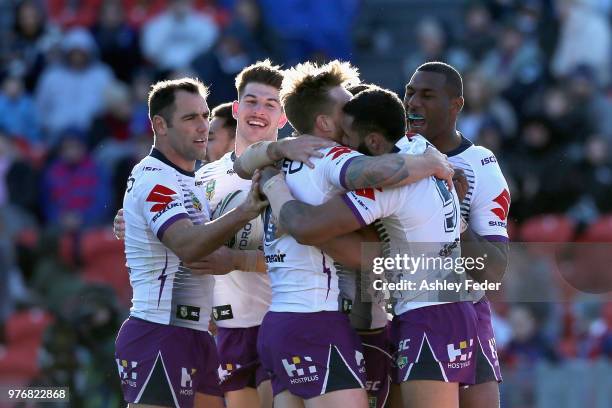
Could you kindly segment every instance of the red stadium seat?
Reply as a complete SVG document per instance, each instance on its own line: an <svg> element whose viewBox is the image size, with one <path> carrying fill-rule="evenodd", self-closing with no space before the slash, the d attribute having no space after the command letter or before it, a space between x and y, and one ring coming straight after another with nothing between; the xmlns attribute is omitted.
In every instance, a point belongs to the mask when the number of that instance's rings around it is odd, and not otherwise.
<svg viewBox="0 0 612 408"><path fill-rule="evenodd" d="M38 352L39 346L28 343L9 345L5 350L0 351L0 383L28 382L36 377L39 372L38 357Z"/></svg>
<svg viewBox="0 0 612 408"><path fill-rule="evenodd" d="M124 257L124 246L123 242L116 239L111 228L101 228L99 229L95 229L84 232L81 243L81 249L80 253L83 261L86 265L99 260L108 256L113 257L119 256Z"/></svg>
<svg viewBox="0 0 612 408"><path fill-rule="evenodd" d="M92 262L87 263L84 268L83 277L85 281L93 283L102 283L111 286L115 291L120 302L124 305L129 305L132 293L127 270L123 253L117 254L109 254Z"/></svg>
<svg viewBox="0 0 612 408"><path fill-rule="evenodd" d="M557 215L549 214L534 217L525 221L520 228L520 239L524 242L570 242L574 237L575 229L575 225L573 221L567 217L562 215Z"/></svg>
<svg viewBox="0 0 612 408"><path fill-rule="evenodd" d="M41 344L43 335L45 330L53 321L53 317L48 313L42 310L35 309L14 313L7 321L5 327L7 340L9 345L25 343L32 343L37 347Z"/></svg>
<svg viewBox="0 0 612 408"><path fill-rule="evenodd" d="M588 227L584 234L581 235L579 240L582 242L607 242L612 243L612 215L607 215L599 218L598 220Z"/></svg>

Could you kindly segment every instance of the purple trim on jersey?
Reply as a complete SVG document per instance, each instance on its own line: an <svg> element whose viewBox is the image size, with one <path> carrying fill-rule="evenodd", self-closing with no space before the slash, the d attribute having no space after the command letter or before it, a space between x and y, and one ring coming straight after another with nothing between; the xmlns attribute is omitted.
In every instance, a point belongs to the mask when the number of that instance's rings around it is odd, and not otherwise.
<svg viewBox="0 0 612 408"><path fill-rule="evenodd" d="M351 161L360 156L355 156L350 158L343 164L341 169L339 179L340 177L340 183L345 190L350 190L347 186L345 180L345 176L348 166L351 162Z"/></svg>
<svg viewBox="0 0 612 408"><path fill-rule="evenodd" d="M344 195L341 195L342 200L344 201L351 210L359 222L362 227L364 227L368 225L354 204L346 194L342 194Z"/></svg>
<svg viewBox="0 0 612 408"><path fill-rule="evenodd" d="M491 242L509 242L509 238L504 236L498 235L487 235L482 237L485 239Z"/></svg>
<svg viewBox="0 0 612 408"><path fill-rule="evenodd" d="M168 254L166 250L165 257L165 264L159 277L157 279L161 281L159 294L158 297L158 305L157 303L158 309L160 303L161 297L165 283L167 277L166 272L165 274L168 264Z"/></svg>
<svg viewBox="0 0 612 408"><path fill-rule="evenodd" d="M158 230L157 234L156 235L160 241L161 241L166 230L175 222L181 219L185 218L189 218L188 214L186 213L180 213L171 217L167 220L162 225Z"/></svg>

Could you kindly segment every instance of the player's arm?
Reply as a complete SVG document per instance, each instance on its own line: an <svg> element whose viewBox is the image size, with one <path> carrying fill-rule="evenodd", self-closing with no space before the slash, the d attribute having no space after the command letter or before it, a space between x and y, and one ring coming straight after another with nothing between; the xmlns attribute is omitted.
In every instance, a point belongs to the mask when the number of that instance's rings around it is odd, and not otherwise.
<svg viewBox="0 0 612 408"><path fill-rule="evenodd" d="M195 225L186 217L179 219L168 226L162 233L158 233L160 240L184 262L194 262L210 254L226 242L243 226L258 215L268 203L260 199L258 181L254 179L250 192L244 203L213 221L200 225Z"/></svg>
<svg viewBox="0 0 612 408"><path fill-rule="evenodd" d="M244 272L253 272L266 273L267 271L263 252L259 250L242 250L229 248L223 245L221 247L202 259L192 262L183 264L195 274L202 274L223 275L236 270Z"/></svg>
<svg viewBox="0 0 612 408"><path fill-rule="evenodd" d="M317 246L332 257L335 261L340 263L349 269L360 270L362 261L365 264L370 265L374 257L380 256L381 247L377 245L370 245L365 249L362 243L379 243L379 237L372 225L353 232L336 237Z"/></svg>
<svg viewBox="0 0 612 408"><path fill-rule="evenodd" d="M461 235L461 248L462 256L470 259L482 258L485 266L482 270L475 268L470 269L466 268L469 275L477 281L482 282L486 280L490 282L501 282L507 268L509 247L507 241L500 240L496 241L491 238L480 236L469 226Z"/></svg>
<svg viewBox="0 0 612 408"><path fill-rule="evenodd" d="M308 135L295 138L286 138L277 142L263 141L255 143L247 148L234 162L234 169L241 178L247 179L251 179L256 169L271 165L284 158L305 163L309 168L315 167L309 159L312 157L324 157L319 149L332 146L336 143L329 139Z"/></svg>
<svg viewBox="0 0 612 408"><path fill-rule="evenodd" d="M447 185L452 186L453 169L445 156L435 149L429 148L421 155L411 155L391 153L379 156L359 156L347 163L343 183L344 187L348 190L376 187L394 187L411 184L430 176L434 176L446 181Z"/></svg>

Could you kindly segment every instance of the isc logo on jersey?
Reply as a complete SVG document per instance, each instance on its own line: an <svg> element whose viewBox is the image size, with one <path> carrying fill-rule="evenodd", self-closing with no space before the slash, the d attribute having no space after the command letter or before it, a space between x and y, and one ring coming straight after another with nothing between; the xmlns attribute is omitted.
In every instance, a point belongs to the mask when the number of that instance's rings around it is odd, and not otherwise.
<svg viewBox="0 0 612 408"><path fill-rule="evenodd" d="M259 249L263 249L263 240L262 240L264 228L262 219L259 215L237 231L237 232L226 244L228 247L242 250ZM238 190L227 195L219 204L215 210L212 217L213 220L232 210L245 201L248 195L248 191Z"/></svg>

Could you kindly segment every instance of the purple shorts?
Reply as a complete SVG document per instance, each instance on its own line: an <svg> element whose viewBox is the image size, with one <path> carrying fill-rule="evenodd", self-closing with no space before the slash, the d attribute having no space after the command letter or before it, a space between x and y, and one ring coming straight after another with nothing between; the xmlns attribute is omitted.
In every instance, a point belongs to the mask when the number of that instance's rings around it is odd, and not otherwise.
<svg viewBox="0 0 612 408"><path fill-rule="evenodd" d="M226 328L218 327L216 339L221 362L219 370L219 376L221 379L221 387L224 392L240 390L246 387L256 388L262 382L270 379L266 370L262 367L257 350L257 339L260 325L248 328Z"/></svg>
<svg viewBox="0 0 612 408"><path fill-rule="evenodd" d="M368 394L369 407L382 408L384 407L389 394L391 381L392 356L390 352L391 345L388 327L372 332L371 333L360 331L359 336L361 339L364 355L366 370L366 390Z"/></svg>
<svg viewBox="0 0 612 408"><path fill-rule="evenodd" d="M394 317L392 324L392 339L395 349L395 365L393 379L394 383L398 383L411 380L428 380L474 384L476 368L477 334L477 321L476 312L472 302L455 302L414 309Z"/></svg>
<svg viewBox="0 0 612 408"><path fill-rule="evenodd" d="M491 312L488 299L486 297L474 304L477 316L477 327L478 349L476 363L476 384L480 384L492 381L502 382L502 378L495 339L491 319Z"/></svg>
<svg viewBox="0 0 612 408"><path fill-rule="evenodd" d="M346 389L364 388L365 378L365 365L363 352L359 338L350 325L347 315L332 310L312 313L269 312L264 317L258 337L258 349L262 364L270 374L274 396L286 390L303 399L308 399L334 391Z"/></svg>
<svg viewBox="0 0 612 408"><path fill-rule="evenodd" d="M222 396L217 371L219 364L218 355L213 338L208 332L150 322L131 317L122 324L117 337L115 356L125 402L166 406L185 407L193 406L195 392L216 396Z"/></svg>

